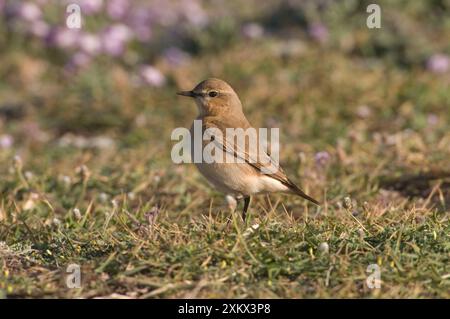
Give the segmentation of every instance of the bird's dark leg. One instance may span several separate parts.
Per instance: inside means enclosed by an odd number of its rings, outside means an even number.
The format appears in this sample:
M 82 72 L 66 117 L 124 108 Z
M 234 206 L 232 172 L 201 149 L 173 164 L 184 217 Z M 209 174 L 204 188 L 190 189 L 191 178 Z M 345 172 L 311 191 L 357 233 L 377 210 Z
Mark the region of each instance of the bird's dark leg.
M 244 206 L 242 216 L 243 221 L 245 222 L 246 218 L 246 214 L 249 207 L 251 197 L 249 196 L 245 196 L 244 199 Z

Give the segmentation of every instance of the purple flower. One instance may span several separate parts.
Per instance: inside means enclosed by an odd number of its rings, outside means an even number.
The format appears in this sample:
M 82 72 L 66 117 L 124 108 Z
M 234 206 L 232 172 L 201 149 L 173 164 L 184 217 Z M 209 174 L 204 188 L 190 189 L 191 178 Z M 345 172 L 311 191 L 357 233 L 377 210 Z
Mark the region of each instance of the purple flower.
M 145 213 L 144 216 L 147 220 L 149 226 L 151 227 L 153 226 L 155 222 L 157 217 L 158 217 L 160 211 L 158 207 L 156 206 L 155 206 L 151 208 L 151 210 Z
M 91 56 L 84 52 L 79 51 L 81 52 L 76 52 L 71 58 L 65 67 L 65 72 L 66 70 L 67 74 L 71 74 L 82 68 L 86 66 L 91 62 L 92 58 Z
M 182 13 L 189 23 L 193 25 L 198 27 L 202 27 L 206 25 L 208 22 L 208 16 L 204 9 L 201 6 L 199 1 L 189 0 L 185 0 L 181 2 Z
M 102 44 L 104 52 L 112 56 L 118 56 L 122 54 L 124 50 L 125 44 L 132 38 L 133 34 L 131 30 L 126 25 L 122 24 L 116 24 L 106 29 L 102 37 Z
M 315 162 L 317 166 L 323 166 L 327 165 L 331 158 L 330 154 L 328 152 L 324 151 L 319 151 L 321 152 L 316 153 L 314 157 Z
M 256 23 L 247 23 L 249 24 L 245 24 L 242 29 L 242 33 L 246 38 L 253 39 L 261 38 L 263 36 L 264 32 L 264 30 L 262 26 Z
M 166 80 L 163 74 L 157 69 L 152 66 L 148 65 L 142 65 L 139 71 L 139 75 L 142 81 L 146 84 L 151 85 L 149 86 L 159 87 L 163 86 L 165 84 Z
M 130 15 L 128 24 L 133 30 L 137 39 L 142 42 L 146 42 L 151 39 L 152 33 L 151 28 L 151 24 L 153 20 L 152 14 L 150 11 L 143 8 L 139 8 L 139 10 L 134 10 Z M 155 14 L 157 13 L 152 13 Z
M 439 122 L 439 117 L 435 114 L 428 114 L 427 118 L 427 122 L 429 126 L 436 126 Z
M 73 48 L 77 44 L 80 34 L 76 29 L 60 28 L 55 28 L 49 32 L 47 39 L 48 44 L 63 49 Z
M 147 14 L 150 18 L 147 22 L 160 24 L 162 26 L 170 26 L 174 24 L 179 21 L 180 16 L 179 12 L 181 7 L 184 4 L 179 4 L 175 8 L 169 9 L 165 6 L 163 1 L 156 1 L 156 5 L 154 2 L 152 7 L 147 9 L 147 11 L 141 11 Z
M 81 14 L 84 14 L 89 15 L 97 13 L 101 11 L 103 6 L 103 0 L 79 0 L 74 2 L 79 4 L 81 9 Z
M 81 50 L 88 54 L 92 55 L 96 55 L 97 54 L 101 51 L 102 45 L 102 44 L 98 36 L 90 33 L 86 33 L 81 35 L 78 41 L 78 44 Z
M 0 149 L 8 149 L 12 147 L 14 141 L 12 136 L 7 134 L 3 134 L 5 135 L 0 135 Z
M 32 121 L 28 121 L 22 124 L 22 131 L 24 135 L 28 137 L 33 141 L 42 142 L 46 142 L 48 141 L 50 137 L 48 133 L 42 130 L 37 122 Z
M 138 25 L 134 27 L 134 31 L 138 40 L 142 42 L 146 42 L 150 40 L 152 35 L 150 28 L 149 28 L 144 25 Z
M 327 41 L 329 33 L 327 28 L 324 24 L 318 23 L 314 23 L 309 26 L 307 31 L 309 36 L 314 40 L 318 42 L 323 43 Z
M 41 10 L 40 9 L 35 3 L 29 2 L 23 2 L 25 3 L 21 3 L 19 8 L 18 9 L 18 13 L 19 17 L 25 20 L 30 22 L 35 21 L 41 18 L 42 14 Z
M 31 34 L 40 38 L 46 38 L 50 33 L 50 27 L 46 22 L 41 20 L 36 20 L 38 21 L 33 21 L 30 26 L 30 30 Z
M 427 61 L 426 66 L 429 71 L 434 73 L 438 73 L 440 74 L 448 72 L 450 68 L 450 58 L 448 55 L 442 54 L 433 54 Z
M 176 47 L 171 47 L 164 51 L 164 56 L 169 63 L 176 66 L 181 65 L 185 63 L 190 59 L 190 55 Z
M 357 115 L 362 118 L 367 118 L 371 116 L 372 112 L 369 106 L 365 105 L 361 105 L 357 107 L 356 113 Z
M 130 6 L 128 0 L 109 0 L 107 4 L 107 9 L 106 9 L 108 14 L 112 19 L 119 20 L 125 17 L 125 16 L 128 12 Z
M 89 64 L 91 60 L 91 57 L 87 54 L 83 52 L 77 52 L 72 56 L 71 63 L 78 67 L 83 67 Z

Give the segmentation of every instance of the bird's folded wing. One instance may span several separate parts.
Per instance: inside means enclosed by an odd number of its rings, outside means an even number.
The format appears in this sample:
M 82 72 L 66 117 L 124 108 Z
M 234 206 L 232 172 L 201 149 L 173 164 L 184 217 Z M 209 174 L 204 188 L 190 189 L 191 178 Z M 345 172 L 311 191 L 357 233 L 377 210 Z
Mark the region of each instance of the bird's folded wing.
M 237 143 L 234 136 L 223 135 L 222 138 L 214 138 L 212 141 L 218 149 L 222 150 L 226 153 L 231 154 L 236 162 L 244 162 L 254 167 L 256 171 L 262 174 L 273 178 L 279 181 L 289 187 L 296 187 L 287 177 L 283 170 L 275 159 L 267 154 L 266 145 L 258 145 L 259 143 L 258 139 L 254 140 L 245 139 L 243 143 Z
M 267 144 L 259 145 L 260 143 L 259 139 L 247 139 L 245 138 L 243 143 L 238 143 L 235 139 L 234 135 L 230 136 L 225 135 L 218 138 L 213 137 L 209 140 L 213 142 L 216 148 L 223 151 L 226 154 L 230 154 L 233 158 L 234 162 L 246 163 L 253 167 L 258 173 L 268 176 L 277 180 L 287 187 L 296 194 L 318 205 L 320 205 L 318 201 L 308 195 L 300 188 L 288 178 L 279 164 L 273 157 L 267 154 Z M 209 128 L 214 128 L 223 133 L 223 129 L 209 125 Z

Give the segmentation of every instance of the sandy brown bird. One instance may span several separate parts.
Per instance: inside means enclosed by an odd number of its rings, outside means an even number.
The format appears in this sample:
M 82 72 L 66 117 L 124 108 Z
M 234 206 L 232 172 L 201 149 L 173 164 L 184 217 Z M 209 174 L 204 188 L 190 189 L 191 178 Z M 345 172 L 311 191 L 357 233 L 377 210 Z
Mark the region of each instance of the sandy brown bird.
M 211 78 L 201 82 L 193 90 L 177 92 L 177 94 L 194 98 L 198 107 L 199 114 L 197 120 L 202 120 L 202 134 L 207 129 L 218 129 L 223 133 L 223 137 L 209 140 L 202 140 L 201 144 L 203 148 L 212 140 L 219 150 L 223 152 L 223 156 L 233 157 L 234 162 L 218 162 L 208 163 L 204 162 L 196 163 L 197 167 L 210 183 L 220 191 L 237 198 L 244 198 L 244 205 L 242 217 L 245 220 L 250 201 L 252 195 L 279 192 L 294 193 L 318 205 L 318 201 L 308 195 L 289 179 L 270 153 L 263 151 L 256 145 L 247 141 L 243 146 L 238 146 L 235 140 L 231 140 L 226 134 L 226 128 L 241 128 L 245 130 L 252 127 L 243 113 L 241 101 L 230 85 L 219 79 Z M 194 125 L 191 129 L 191 152 L 192 158 L 194 158 Z M 265 169 L 270 165 L 275 165 L 276 169 Z

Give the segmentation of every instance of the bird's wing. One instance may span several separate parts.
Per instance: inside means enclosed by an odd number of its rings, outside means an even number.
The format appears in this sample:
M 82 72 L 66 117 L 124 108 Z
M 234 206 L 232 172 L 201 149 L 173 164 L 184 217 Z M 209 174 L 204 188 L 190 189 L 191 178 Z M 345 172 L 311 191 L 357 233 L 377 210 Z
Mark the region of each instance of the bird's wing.
M 250 165 L 258 172 L 264 175 L 268 176 L 277 180 L 287 187 L 296 194 L 318 205 L 319 205 L 319 202 L 305 193 L 295 184 L 289 179 L 277 161 L 267 154 L 267 149 L 258 149 L 258 140 L 252 144 L 250 140 L 245 139 L 245 145 L 240 145 L 235 141 L 234 136 L 228 136 L 224 133 L 221 139 L 215 138 L 211 140 L 217 148 L 222 150 L 226 153 L 230 154 L 235 158 Z M 208 128 L 217 128 L 222 132 L 225 131 L 212 123 L 209 123 Z

